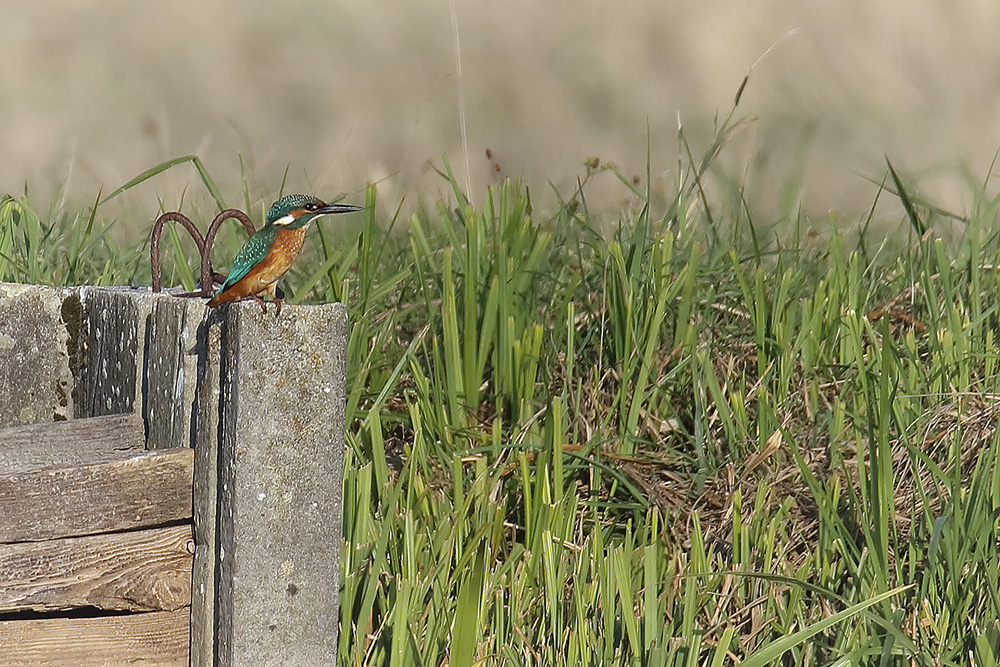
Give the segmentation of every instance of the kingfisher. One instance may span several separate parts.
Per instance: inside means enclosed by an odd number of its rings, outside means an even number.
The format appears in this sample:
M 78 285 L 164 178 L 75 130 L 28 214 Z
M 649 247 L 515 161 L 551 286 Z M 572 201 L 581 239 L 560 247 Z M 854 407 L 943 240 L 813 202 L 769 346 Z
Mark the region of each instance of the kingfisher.
M 277 313 L 281 312 L 281 299 L 277 296 L 276 283 L 289 269 L 302 249 L 307 225 L 313 220 L 325 215 L 361 211 L 364 207 L 342 204 L 327 204 L 315 197 L 308 195 L 288 195 L 281 198 L 272 205 L 266 217 L 264 226 L 250 238 L 237 254 L 227 278 L 217 293 L 207 304 L 212 308 L 248 297 L 259 303 L 265 312 L 267 302 L 261 297 L 266 295 L 277 304 Z

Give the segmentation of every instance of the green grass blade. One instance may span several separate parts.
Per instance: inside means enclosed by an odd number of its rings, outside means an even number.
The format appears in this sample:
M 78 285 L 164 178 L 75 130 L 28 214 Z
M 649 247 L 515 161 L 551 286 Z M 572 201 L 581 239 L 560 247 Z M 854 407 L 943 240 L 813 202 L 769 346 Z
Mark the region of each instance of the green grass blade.
M 872 606 L 887 600 L 907 590 L 913 586 L 913 584 L 898 587 L 875 596 L 814 623 L 796 632 L 773 641 L 755 652 L 739 663 L 740 667 L 763 667 L 772 663 L 780 658 L 785 652 L 815 635 L 859 613 Z
M 456 667 L 472 667 L 476 657 L 476 647 L 480 629 L 480 619 L 484 589 L 485 569 L 485 543 L 478 551 L 472 571 L 465 578 L 460 588 L 458 600 L 455 611 L 451 649 L 449 653 L 449 665 Z
M 144 171 L 115 190 L 98 203 L 103 204 L 136 186 L 164 172 L 173 167 L 186 162 L 192 163 L 202 182 L 216 203 L 220 211 L 228 208 L 225 203 L 220 191 L 210 176 L 200 159 L 194 155 L 181 156 L 161 163 Z

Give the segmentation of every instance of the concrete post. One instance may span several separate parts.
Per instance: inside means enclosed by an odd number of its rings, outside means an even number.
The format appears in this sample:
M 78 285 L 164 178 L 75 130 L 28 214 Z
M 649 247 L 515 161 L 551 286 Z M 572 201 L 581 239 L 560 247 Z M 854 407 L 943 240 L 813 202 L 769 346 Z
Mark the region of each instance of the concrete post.
M 69 290 L 38 286 L 0 283 L 0 398 L 0 428 L 33 424 L 72 418 L 74 414 L 73 395 L 74 380 L 71 367 L 75 362 L 75 333 L 66 323 L 73 318 L 64 312 L 64 302 L 70 294 Z
M 336 664 L 341 537 L 345 391 L 346 311 L 341 304 L 304 308 L 285 308 L 280 316 L 264 312 L 254 303 L 239 303 L 224 311 L 219 467 L 219 530 L 218 665 L 326 666 Z

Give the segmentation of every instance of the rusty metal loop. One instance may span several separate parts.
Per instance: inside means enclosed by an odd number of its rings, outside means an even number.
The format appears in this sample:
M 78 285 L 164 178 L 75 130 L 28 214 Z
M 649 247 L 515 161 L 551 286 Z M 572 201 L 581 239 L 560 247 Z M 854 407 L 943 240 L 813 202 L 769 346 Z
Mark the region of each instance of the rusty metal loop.
M 160 240 L 163 226 L 167 221 L 180 222 L 193 238 L 201 256 L 204 256 L 205 243 L 201 234 L 189 218 L 178 212 L 173 211 L 165 213 L 158 217 L 154 224 L 151 238 L 150 255 L 150 260 L 152 279 L 152 292 L 161 292 Z
M 245 213 L 237 209 L 226 209 L 218 214 L 211 223 L 205 237 L 201 257 L 201 272 L 203 277 L 202 290 L 206 296 L 210 296 L 214 286 L 212 282 L 214 276 L 211 266 L 211 249 L 216 235 L 223 222 L 231 217 L 240 221 L 250 237 L 254 235 L 255 229 L 253 223 Z M 223 275 L 221 282 L 226 279 Z
M 222 283 L 226 276 L 213 272 L 211 264 L 211 248 L 219 228 L 226 219 L 237 218 L 251 237 L 255 232 L 254 224 L 245 213 L 236 209 L 228 209 L 219 213 L 213 220 L 204 238 L 197 228 L 187 216 L 175 211 L 164 213 L 155 221 L 152 232 L 150 250 L 150 262 L 152 278 L 152 292 L 161 292 L 161 273 L 160 240 L 164 223 L 171 221 L 181 223 L 189 233 L 198 249 L 200 257 L 200 270 L 201 290 L 179 296 L 196 296 L 207 297 L 212 295 L 215 282 Z

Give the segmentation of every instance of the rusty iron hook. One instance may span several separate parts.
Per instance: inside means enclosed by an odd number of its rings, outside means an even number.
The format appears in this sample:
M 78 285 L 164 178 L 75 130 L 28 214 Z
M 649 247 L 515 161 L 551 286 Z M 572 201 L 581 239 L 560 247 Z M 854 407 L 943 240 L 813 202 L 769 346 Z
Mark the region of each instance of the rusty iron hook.
M 152 277 L 152 292 L 161 292 L 161 273 L 160 240 L 164 223 L 171 221 L 181 223 L 192 238 L 200 254 L 200 268 L 201 290 L 177 295 L 185 297 L 212 297 L 216 281 L 220 283 L 226 278 L 213 272 L 211 264 L 211 249 L 218 231 L 224 221 L 230 218 L 234 218 L 240 221 L 250 237 L 255 233 L 255 228 L 248 215 L 237 209 L 226 209 L 215 217 L 209 227 L 207 234 L 203 237 L 197 228 L 187 216 L 175 211 L 167 212 L 158 217 L 154 224 L 151 238 L 150 255 L 150 262 Z

